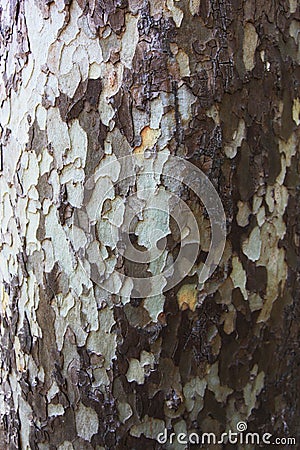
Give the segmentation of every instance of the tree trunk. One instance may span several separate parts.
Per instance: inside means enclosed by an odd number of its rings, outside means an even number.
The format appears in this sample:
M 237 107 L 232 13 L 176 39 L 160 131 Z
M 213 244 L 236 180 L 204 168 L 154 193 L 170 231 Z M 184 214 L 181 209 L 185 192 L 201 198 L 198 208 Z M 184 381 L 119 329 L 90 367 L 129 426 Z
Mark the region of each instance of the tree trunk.
M 271 440 L 299 436 L 298 416 L 299 406 L 299 266 L 300 219 L 299 176 L 300 72 L 299 7 L 296 0 L 274 2 L 251 0 L 242 3 L 231 0 L 147 0 L 71 1 L 10 0 L 1 4 L 2 81 L 1 86 L 1 299 L 1 449 L 165 449 L 201 448 L 190 443 L 203 433 L 247 431 L 272 434 Z M 233 448 L 211 440 L 210 448 Z M 254 448 L 241 442 L 234 449 Z

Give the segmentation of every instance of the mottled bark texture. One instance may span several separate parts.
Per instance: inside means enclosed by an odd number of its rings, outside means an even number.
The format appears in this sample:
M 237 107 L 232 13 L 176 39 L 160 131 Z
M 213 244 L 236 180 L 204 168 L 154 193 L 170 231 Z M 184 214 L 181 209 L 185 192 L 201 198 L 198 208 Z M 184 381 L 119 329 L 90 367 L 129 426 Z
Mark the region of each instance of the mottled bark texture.
M 54 0 L 1 0 L 1 69 L 4 75 L 1 84 L 1 260 L 1 449 L 135 449 L 184 448 L 179 443 L 160 445 L 155 438 L 160 431 L 220 433 L 229 428 L 235 431 L 237 421 L 247 421 L 249 430 L 281 436 L 299 436 L 299 255 L 300 229 L 299 175 L 300 71 L 299 7 L 296 0 L 107 0 Z M 227 220 L 227 240 L 222 262 L 200 292 L 197 282 L 197 270 L 209 250 L 209 220 L 199 201 L 183 189 L 182 198 L 192 208 L 201 230 L 201 251 L 194 270 L 178 286 L 154 299 L 130 299 L 127 295 L 110 294 L 92 281 L 79 263 L 69 232 L 73 214 L 81 205 L 84 183 L 103 161 L 147 150 L 185 157 L 205 172 L 222 198 Z M 116 267 L 125 272 L 140 270 L 122 262 L 110 241 L 111 235 L 100 236 L 103 273 Z M 134 188 L 134 182 L 118 186 L 114 198 L 103 199 L 103 215 L 117 229 L 118 219 L 109 214 Z M 168 257 L 177 256 L 179 242 L 169 220 Z M 149 224 L 140 217 L 139 227 L 146 232 Z M 164 180 L 157 178 L 157 186 L 163 187 Z

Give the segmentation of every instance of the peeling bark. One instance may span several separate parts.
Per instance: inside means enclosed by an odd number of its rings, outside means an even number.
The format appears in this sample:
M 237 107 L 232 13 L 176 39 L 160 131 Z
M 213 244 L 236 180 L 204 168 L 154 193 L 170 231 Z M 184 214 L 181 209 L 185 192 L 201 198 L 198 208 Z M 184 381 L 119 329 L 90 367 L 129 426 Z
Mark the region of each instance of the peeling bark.
M 1 240 L 0 257 L 1 279 L 1 334 L 0 449 L 134 449 L 184 448 L 180 443 L 161 445 L 156 438 L 161 431 L 192 433 L 235 431 L 238 421 L 247 422 L 249 431 L 299 438 L 298 416 L 299 404 L 299 322 L 300 214 L 299 181 L 300 69 L 299 7 L 294 0 L 276 2 L 219 0 L 152 1 L 120 0 L 89 2 L 82 0 L 42 2 L 37 0 L 15 0 L 0 6 L 2 76 L 0 92 L 1 188 Z M 200 250 L 193 268 L 173 288 L 140 298 L 127 283 L 115 284 L 111 291 L 104 290 L 104 281 L 113 272 L 146 278 L 160 273 L 178 254 L 182 237 L 171 214 L 182 206 L 168 201 L 172 189 L 192 211 L 200 232 Z M 221 199 L 226 215 L 227 238 L 222 260 L 211 277 L 202 285 L 198 278 L 210 247 L 211 234 L 208 213 L 193 191 L 165 177 L 157 155 L 170 159 L 173 155 L 190 161 L 208 177 Z M 129 233 L 134 248 L 151 252 L 154 229 L 157 234 L 155 242 L 166 241 L 166 248 L 155 262 L 138 264 L 127 261 L 118 248 L 116 236 L 131 210 L 142 211 L 133 221 Z M 122 167 L 118 161 L 129 154 L 155 168 L 157 174 L 146 181 L 138 175 L 138 164 Z M 80 227 L 87 216 L 93 223 L 90 243 Z M 167 218 L 161 211 L 150 215 L 145 209 L 167 203 Z M 153 195 L 140 193 L 146 182 Z M 83 267 L 80 259 L 84 254 L 89 262 Z M 181 176 L 178 166 L 173 171 Z

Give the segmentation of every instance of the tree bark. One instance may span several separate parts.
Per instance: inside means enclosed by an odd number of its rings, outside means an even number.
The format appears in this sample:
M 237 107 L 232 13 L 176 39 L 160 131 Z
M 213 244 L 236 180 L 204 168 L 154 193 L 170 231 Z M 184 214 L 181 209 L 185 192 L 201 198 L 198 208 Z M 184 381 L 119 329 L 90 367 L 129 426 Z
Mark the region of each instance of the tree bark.
M 1 86 L 1 210 L 1 385 L 0 389 L 1 449 L 118 449 L 201 448 L 190 444 L 159 442 L 159 432 L 192 434 L 236 432 L 239 421 L 246 424 L 248 431 L 280 437 L 299 437 L 299 273 L 300 213 L 299 180 L 300 69 L 299 8 L 295 0 L 273 2 L 252 0 L 241 3 L 233 0 L 154 0 L 65 1 L 13 0 L 1 4 L 2 81 Z M 201 278 L 209 257 L 213 225 L 220 240 L 214 248 L 214 270 L 206 280 Z M 221 200 L 225 214 L 226 242 L 222 252 L 222 212 L 217 199 Z M 189 259 L 196 240 L 201 245 L 191 265 Z M 165 269 L 175 266 L 164 286 Z M 231 444 L 215 444 L 208 448 L 233 448 Z M 197 224 L 200 236 L 195 240 L 192 222 Z M 129 259 L 130 240 L 132 254 L 139 253 L 138 259 Z M 200 182 L 201 196 L 193 188 Z M 235 448 L 255 448 L 239 443 Z

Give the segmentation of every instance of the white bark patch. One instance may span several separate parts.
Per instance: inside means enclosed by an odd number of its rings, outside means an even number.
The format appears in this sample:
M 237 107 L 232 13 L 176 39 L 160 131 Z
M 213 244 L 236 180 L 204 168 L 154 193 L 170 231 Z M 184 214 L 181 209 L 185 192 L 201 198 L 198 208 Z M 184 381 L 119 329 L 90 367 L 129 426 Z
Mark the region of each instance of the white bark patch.
M 53 267 L 55 262 L 54 260 L 53 247 L 51 241 L 48 239 L 47 239 L 43 241 L 42 246 L 45 256 L 45 272 L 48 273 L 52 270 Z
M 198 401 L 199 412 L 202 409 L 203 405 L 203 400 L 207 384 L 206 380 L 198 377 L 192 379 L 184 385 L 183 392 L 184 395 L 186 408 L 189 412 L 193 410 L 195 403 L 198 399 L 201 400 L 200 406 Z
M 159 129 L 160 124 L 163 113 L 163 107 L 162 102 L 160 97 L 157 98 L 151 101 L 151 113 L 150 128 L 155 129 Z
M 102 63 L 103 62 L 103 58 L 102 51 L 100 45 L 99 40 L 88 40 L 87 44 L 87 51 L 89 56 L 89 60 L 90 64 L 96 63 L 99 67 L 101 62 Z
M 48 142 L 52 144 L 54 157 L 58 168 L 61 168 L 63 164 L 63 160 L 62 155 L 65 153 L 66 149 L 70 147 L 70 142 L 67 125 L 61 120 L 60 115 L 58 108 L 49 108 L 47 115 L 47 132 Z
M 243 119 L 240 119 L 238 126 L 238 128 L 235 132 L 232 138 L 232 142 L 225 146 L 225 153 L 227 157 L 231 159 L 235 157 L 237 153 L 238 148 L 241 146 L 242 142 L 245 137 L 246 128 L 245 123 Z
M 245 270 L 243 268 L 242 264 L 237 256 L 232 257 L 232 272 L 230 276 L 232 280 L 234 287 L 239 287 L 245 299 L 247 299 L 248 295 L 246 289 L 246 283 L 247 279 Z
M 146 205 L 146 210 L 143 215 L 143 220 L 138 222 L 135 231 L 135 233 L 138 237 L 139 244 L 144 246 L 149 249 L 157 243 L 157 241 L 167 236 L 170 232 L 168 210 L 168 202 L 169 196 L 167 192 L 160 189 L 158 194 L 150 197 Z
M 51 402 L 48 406 L 48 416 L 58 416 L 63 415 L 65 411 L 63 406 L 62 405 L 58 403 L 59 404 L 51 404 Z
M 221 385 L 218 373 L 218 362 L 215 362 L 209 369 L 207 377 L 206 375 L 207 385 L 208 389 L 214 393 L 215 397 L 218 402 L 225 402 L 229 394 L 230 395 L 233 391 L 233 390 L 227 386 L 225 386 Z
M 140 437 L 142 434 L 146 437 L 152 439 L 157 439 L 158 434 L 163 432 L 165 427 L 165 423 L 163 420 L 152 418 L 154 417 L 148 417 L 148 415 L 146 415 L 141 424 L 135 425 L 131 427 L 130 432 L 131 435 L 136 437 Z
M 245 203 L 239 200 L 238 203 L 238 208 L 237 219 L 236 217 L 237 222 L 240 227 L 244 227 L 248 225 L 249 221 L 249 217 L 251 213 L 251 210 L 248 204 L 248 202 L 245 202 Z
M 42 176 L 44 174 L 49 172 L 50 171 L 50 167 L 53 160 L 53 158 L 49 153 L 47 149 L 44 149 L 40 157 L 39 164 L 40 172 L 40 176 Z
M 20 439 L 22 443 L 28 442 L 29 441 L 30 431 L 30 427 L 32 414 L 32 410 L 31 408 L 22 397 L 21 394 L 18 398 L 18 407 L 19 405 L 18 411 L 20 419 L 22 425 L 20 428 Z
M 123 198 L 117 196 L 117 197 L 112 200 L 111 203 L 111 207 L 106 213 L 102 214 L 103 219 L 106 219 L 109 223 L 117 228 L 121 226 L 123 222 L 125 207 L 124 199 L 121 199 Z
M 70 253 L 69 245 L 65 234 L 61 226 L 58 221 L 57 213 L 54 206 L 51 206 L 45 220 L 46 237 L 51 238 L 53 244 L 55 261 L 58 261 L 67 274 L 71 274 L 73 270 L 72 263 L 72 259 Z
M 25 2 L 25 7 L 26 21 L 28 29 L 28 34 L 30 41 L 30 50 L 33 55 L 35 63 L 35 71 L 40 73 L 40 68 L 47 60 L 49 46 L 56 40 L 58 31 L 63 25 L 65 17 L 65 14 L 60 13 L 54 2 L 51 11 L 51 20 L 43 20 L 39 9 L 36 3 L 32 0 Z
M 294 99 L 293 104 L 292 113 L 293 119 L 297 126 L 300 124 L 300 100 L 299 98 L 295 98 L 297 99 Z
M 261 227 L 265 221 L 266 217 L 265 211 L 265 207 L 263 206 L 262 205 L 257 213 L 256 217 L 257 219 L 258 226 Z
M 120 55 L 121 62 L 128 68 L 131 68 L 132 64 L 132 61 L 138 41 L 139 37 L 138 28 L 137 30 L 138 17 L 135 17 L 130 14 L 126 14 L 126 26 L 125 31 L 122 38 L 121 45 L 122 45 Z
M 63 75 L 68 74 L 72 69 L 74 64 L 72 60 L 72 56 L 75 49 L 76 49 L 76 45 L 75 44 L 73 45 L 64 45 L 61 52 L 61 55 L 59 67 L 59 70 L 60 78 L 62 74 Z
M 39 174 L 39 169 L 37 160 L 36 155 L 32 152 L 28 152 L 27 157 L 28 155 L 28 163 L 26 168 L 24 171 L 22 179 L 22 183 L 24 192 L 28 192 L 30 186 L 35 185 L 36 185 L 38 180 Z M 25 154 L 24 152 L 23 157 Z
M 58 448 L 58 450 L 74 450 L 74 448 L 71 442 L 67 441 L 64 441 Z
M 88 54 L 84 46 L 82 45 L 78 45 L 80 46 L 77 46 L 72 55 L 72 60 L 74 64 L 78 64 L 81 76 L 81 81 L 83 81 L 87 79 L 89 70 L 89 59 Z
M 184 83 L 178 90 L 178 104 L 182 122 L 184 124 L 188 123 L 189 121 L 192 117 L 192 106 L 193 104 L 196 100 L 196 98 L 186 86 Z
M 61 62 L 62 48 L 63 50 L 64 45 L 63 41 L 59 40 L 61 41 L 56 41 L 50 45 L 48 53 L 47 64 L 49 70 L 53 73 L 58 73 Z
M 56 77 L 55 77 L 51 74 L 49 74 L 46 81 L 44 88 L 43 94 L 44 98 L 46 98 L 48 104 L 52 106 L 53 108 L 55 105 L 55 98 L 59 96 L 58 81 Z
M 168 8 L 171 12 L 175 23 L 177 27 L 180 27 L 184 14 L 182 10 L 174 5 L 174 0 L 167 0 L 167 6 Z
M 132 358 L 130 361 L 129 367 L 127 372 L 126 375 L 128 381 L 131 382 L 135 381 L 139 384 L 143 384 L 144 380 L 144 371 L 140 364 L 139 360 Z
M 76 427 L 78 435 L 86 441 L 90 441 L 93 435 L 97 433 L 99 428 L 98 417 L 96 411 L 91 408 L 87 407 L 80 403 L 78 410 L 75 413 Z
M 200 1 L 202 0 L 190 0 L 189 2 L 189 6 L 190 12 L 193 16 L 197 14 L 199 10 L 200 5 Z
M 260 232 L 259 227 L 255 227 L 251 232 L 249 238 L 244 241 L 242 245 L 243 251 L 244 254 L 252 261 L 256 261 L 259 259 L 260 255 L 261 245 Z
M 255 293 L 251 293 L 249 296 L 249 304 L 251 312 L 253 312 L 261 309 L 263 305 L 263 301 L 259 294 Z
M 101 67 L 99 63 L 94 62 L 90 65 L 89 69 L 89 72 L 88 77 L 91 79 L 96 79 L 100 78 L 101 74 Z
M 269 251 L 269 258 L 267 266 L 268 278 L 268 283 L 267 287 L 266 298 L 261 312 L 257 320 L 257 323 L 261 322 L 265 322 L 269 319 L 271 312 L 273 303 L 276 299 L 279 292 L 283 293 L 282 292 L 286 281 L 287 275 L 287 266 L 285 260 L 285 256 L 284 251 L 282 248 L 278 250 L 278 248 L 270 248 Z
M 81 167 L 85 167 L 86 156 L 87 150 L 87 137 L 85 132 L 80 125 L 77 119 L 72 122 L 69 132 L 71 144 L 71 149 L 67 153 L 65 160 L 65 163 L 75 162 L 75 160 L 79 159 Z
M 186 77 L 190 76 L 189 58 L 187 54 L 183 51 L 180 49 L 177 54 L 176 57 L 176 59 L 178 63 L 181 77 Z
M 112 155 L 108 155 L 104 158 L 101 160 L 99 164 L 95 170 L 95 181 L 96 181 L 101 177 L 109 177 L 113 182 L 117 181 L 120 173 L 121 167 L 120 163 L 114 154 Z
M 34 251 L 39 249 L 40 245 L 37 240 L 36 237 L 37 230 L 39 225 L 40 215 L 39 213 L 30 213 L 28 210 L 27 215 L 27 225 L 26 236 L 27 242 L 26 249 L 28 253 L 28 254 L 32 254 Z
M 101 335 L 101 340 L 99 337 L 99 331 L 91 331 L 88 336 L 87 342 L 86 344 L 88 349 L 93 352 L 104 357 L 104 361 L 103 366 L 106 369 L 110 369 L 112 361 L 115 357 L 116 341 L 116 335 L 111 333 L 111 329 L 114 323 L 115 323 L 112 310 L 108 308 L 104 308 L 99 315 L 99 328 Z
M 88 321 L 90 331 L 91 330 L 97 331 L 99 327 L 97 305 L 92 289 L 89 294 L 90 295 L 81 295 L 80 299 L 82 303 L 82 311 L 85 315 Z
M 264 386 L 264 379 L 265 375 L 263 371 L 258 374 L 258 367 L 256 363 L 251 372 L 251 374 L 254 379 L 254 380 L 248 383 L 243 389 L 244 395 L 245 404 L 247 408 L 247 416 L 249 417 L 251 413 L 251 412 L 255 406 L 257 398 L 261 391 Z
M 148 312 L 151 318 L 154 322 L 156 322 L 160 313 L 163 312 L 165 300 L 165 296 L 163 294 L 151 297 L 147 297 L 144 301 L 144 306 L 145 308 Z
M 68 45 L 69 44 L 75 39 L 79 32 L 78 22 L 78 18 L 82 13 L 81 9 L 77 2 L 72 2 L 70 6 L 70 20 L 68 25 L 63 31 L 60 36 L 60 38 L 64 43 Z
M 122 82 L 123 78 L 123 74 L 124 68 L 123 64 L 118 63 L 114 64 L 107 62 L 103 68 L 102 74 L 103 80 L 103 90 L 100 99 L 102 95 L 106 102 L 108 97 L 109 98 L 118 92 Z
M 258 36 L 256 32 L 255 27 L 249 22 L 248 21 L 245 25 L 244 31 L 243 52 L 243 59 L 246 71 L 250 71 L 254 68 L 255 64 L 254 58 L 257 45 L 258 41 Z
M 279 149 L 281 154 L 282 152 L 285 156 L 286 162 L 286 166 L 289 167 L 291 166 L 292 157 L 296 154 L 298 143 L 298 139 L 295 132 L 290 137 L 287 142 L 280 139 L 279 140 Z
M 81 76 L 78 64 L 74 64 L 73 68 L 68 73 L 64 74 L 63 74 L 59 77 L 59 81 L 60 91 L 65 94 L 71 98 L 73 97 L 79 84 L 81 80 Z
M 133 357 L 130 361 L 128 370 L 126 374 L 127 380 L 130 382 L 135 381 L 139 384 L 143 384 L 148 369 L 153 369 L 154 367 L 154 355 L 145 351 L 142 351 L 140 357 L 140 361 L 134 358 Z
M 295 13 L 297 9 L 298 1 L 296 0 L 289 0 L 289 5 L 291 14 Z
M 90 199 L 86 206 L 86 210 L 88 215 L 91 222 L 95 222 L 100 216 L 103 204 L 106 199 L 112 200 L 114 197 L 114 186 L 110 178 L 106 177 L 102 177 L 97 180 Z
M 4 100 L 0 110 L 0 117 L 1 123 L 3 127 L 7 125 L 8 124 L 10 119 L 11 109 L 10 98 L 8 98 Z
M 131 407 L 128 403 L 124 402 L 120 402 L 117 406 L 119 414 L 120 421 L 123 423 L 127 421 L 132 415 L 133 413 Z

